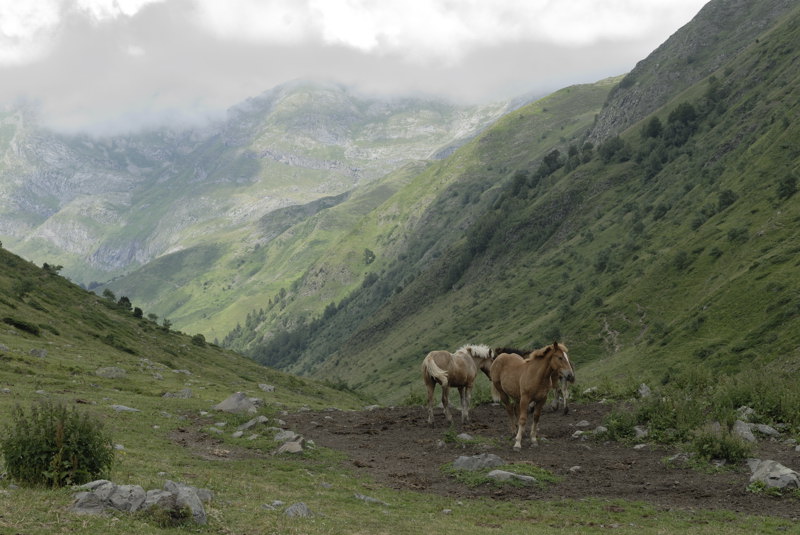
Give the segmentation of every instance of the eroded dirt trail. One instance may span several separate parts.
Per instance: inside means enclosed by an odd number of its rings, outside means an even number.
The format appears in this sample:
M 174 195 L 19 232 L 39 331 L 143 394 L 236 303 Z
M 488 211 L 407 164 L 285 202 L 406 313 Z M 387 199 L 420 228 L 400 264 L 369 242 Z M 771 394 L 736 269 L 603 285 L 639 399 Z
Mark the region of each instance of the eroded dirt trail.
M 290 428 L 320 445 L 347 453 L 349 465 L 389 487 L 429 492 L 456 497 L 487 496 L 497 498 L 551 499 L 591 497 L 645 501 L 662 508 L 721 509 L 747 513 L 795 518 L 800 517 L 800 500 L 752 494 L 746 490 L 750 474 L 747 466 L 712 474 L 690 469 L 681 463 L 665 463 L 679 450 L 651 445 L 638 449 L 623 444 L 571 438 L 578 429 L 589 431 L 600 425 L 609 408 L 600 404 L 574 405 L 569 415 L 544 412 L 540 423 L 541 435 L 547 439 L 539 447 L 531 448 L 527 439 L 521 452 L 512 449 L 506 414 L 499 405 L 479 406 L 471 411 L 472 422 L 462 427 L 458 410 L 453 412 L 457 422 L 456 431 L 487 439 L 483 444 L 464 444 L 444 441 L 448 428 L 441 409 L 436 411 L 435 428 L 428 427 L 425 409 L 418 407 L 381 408 L 370 411 L 344 411 L 296 412 L 284 417 Z M 485 486 L 470 488 L 446 476 L 439 468 L 461 455 L 473 455 L 489 452 L 509 462 L 530 462 L 561 477 L 561 481 L 546 488 L 529 488 Z M 800 465 L 800 454 L 788 445 L 763 440 L 756 453 L 757 457 L 775 460 L 795 469 Z M 577 427 L 580 421 L 589 421 L 589 427 Z

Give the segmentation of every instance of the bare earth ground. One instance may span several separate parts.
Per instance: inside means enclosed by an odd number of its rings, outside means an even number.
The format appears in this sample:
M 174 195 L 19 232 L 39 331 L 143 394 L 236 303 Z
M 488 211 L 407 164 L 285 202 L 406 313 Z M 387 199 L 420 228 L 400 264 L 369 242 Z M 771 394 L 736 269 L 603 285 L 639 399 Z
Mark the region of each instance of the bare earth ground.
M 434 429 L 428 425 L 426 409 L 419 407 L 380 408 L 370 411 L 348 411 L 296 412 L 284 417 L 290 429 L 321 446 L 345 452 L 350 467 L 391 488 L 408 489 L 455 497 L 485 496 L 497 499 L 512 498 L 554 500 L 592 497 L 650 502 L 660 509 L 713 509 L 796 519 L 800 518 L 800 500 L 792 497 L 774 497 L 747 492 L 750 470 L 746 465 L 714 473 L 706 473 L 688 467 L 683 463 L 665 463 L 666 459 L 679 452 L 673 448 L 649 445 L 642 449 L 619 443 L 576 439 L 571 437 L 577 429 L 590 431 L 600 424 L 610 407 L 596 403 L 572 406 L 569 415 L 544 410 L 540 423 L 540 435 L 547 440 L 534 449 L 526 439 L 520 452 L 513 451 L 505 410 L 500 405 L 483 405 L 471 410 L 472 422 L 461 427 L 460 412 L 451 410 L 456 421 L 455 430 L 483 439 L 479 444 L 465 444 L 444 440 L 448 428 L 441 409 L 437 409 Z M 530 462 L 561 477 L 561 481 L 545 488 L 485 485 L 473 489 L 447 476 L 440 468 L 462 455 L 476 455 L 483 453 L 494 453 L 509 463 Z M 796 470 L 800 464 L 800 455 L 793 446 L 765 440 L 760 442 L 754 457 L 775 460 Z M 590 422 L 588 427 L 575 427 L 582 420 Z

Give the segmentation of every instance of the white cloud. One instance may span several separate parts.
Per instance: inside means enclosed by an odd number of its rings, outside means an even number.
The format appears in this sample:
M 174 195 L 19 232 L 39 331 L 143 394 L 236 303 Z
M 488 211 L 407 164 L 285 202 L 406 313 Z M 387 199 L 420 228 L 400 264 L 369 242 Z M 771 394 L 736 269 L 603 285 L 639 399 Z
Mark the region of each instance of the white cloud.
M 401 94 L 412 92 L 435 94 L 464 102 L 488 101 L 533 92 L 541 94 L 574 83 L 591 82 L 629 70 L 695 14 L 706 0 L 438 0 L 0 0 L 0 109 L 20 99 L 38 102 L 47 124 L 66 130 L 87 129 L 108 132 L 214 115 L 244 99 L 291 80 L 301 78 L 330 80 L 375 92 Z
M 59 5 L 58 0 L 45 0 L 34 2 L 23 2 L 11 0 L 3 0 L 0 4 L 0 65 L 7 64 L 24 64 L 42 57 L 48 52 L 51 39 L 51 33 L 57 30 L 60 19 L 58 11 Z
M 290 45 L 300 44 L 311 36 L 313 21 L 304 1 L 292 0 L 197 0 L 195 22 L 219 38 L 228 40 Z

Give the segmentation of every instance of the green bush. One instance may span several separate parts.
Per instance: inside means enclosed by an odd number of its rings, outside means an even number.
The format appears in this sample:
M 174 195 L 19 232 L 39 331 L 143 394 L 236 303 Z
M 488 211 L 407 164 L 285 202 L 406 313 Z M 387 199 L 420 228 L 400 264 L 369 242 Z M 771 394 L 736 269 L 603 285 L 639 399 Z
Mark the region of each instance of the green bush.
M 727 427 L 711 425 L 707 425 L 695 433 L 690 444 L 690 449 L 702 459 L 708 461 L 718 459 L 724 460 L 730 463 L 737 463 L 746 459 L 752 455 L 752 446 L 742 439 L 731 434 Z
M 49 402 L 33 405 L 28 415 L 18 406 L 12 411 L 12 422 L 0 440 L 0 451 L 4 457 L 7 474 L 18 482 L 32 486 L 48 486 L 53 488 L 84 483 L 97 479 L 109 471 L 114 459 L 114 452 L 111 439 L 104 431 L 100 422 L 86 414 L 80 414 L 77 410 Z

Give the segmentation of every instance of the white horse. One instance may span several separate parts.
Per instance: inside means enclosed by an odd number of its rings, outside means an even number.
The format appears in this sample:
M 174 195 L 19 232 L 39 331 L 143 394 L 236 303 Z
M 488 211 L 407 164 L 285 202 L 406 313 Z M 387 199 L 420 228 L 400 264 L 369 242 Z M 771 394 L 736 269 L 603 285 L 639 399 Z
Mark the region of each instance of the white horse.
M 466 345 L 459 348 L 454 354 L 444 350 L 436 350 L 431 352 L 424 358 L 421 368 L 423 380 L 427 390 L 428 423 L 433 425 L 433 396 L 436 383 L 441 384 L 443 409 L 448 422 L 452 422 L 448 401 L 449 387 L 454 387 L 458 388 L 461 400 L 462 423 L 469 422 L 469 408 L 471 401 L 471 395 L 478 370 L 483 371 L 489 378 L 491 365 L 495 355 L 494 351 L 486 345 Z

